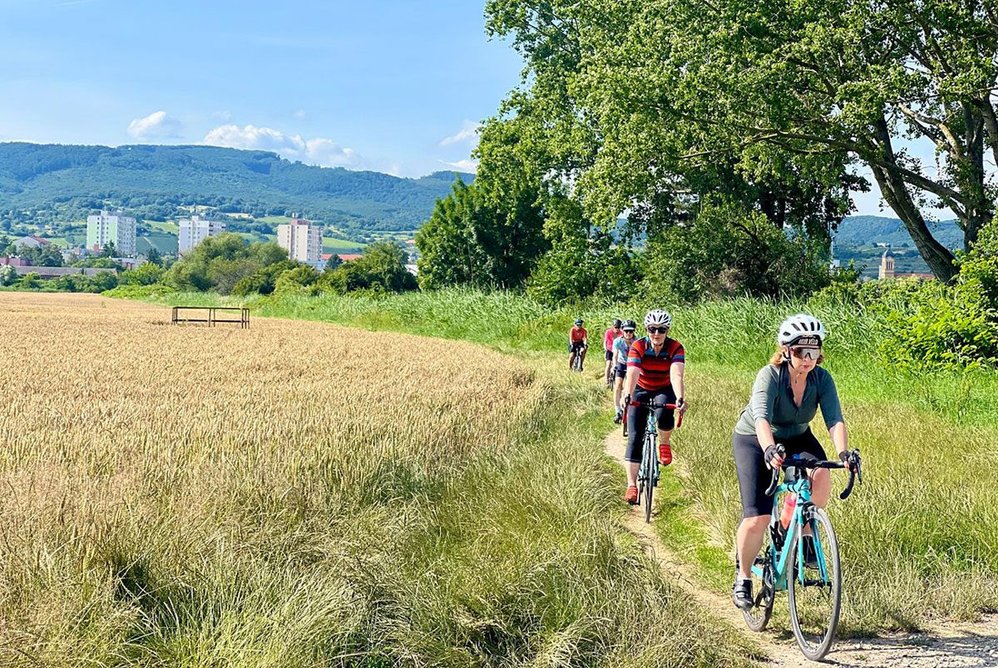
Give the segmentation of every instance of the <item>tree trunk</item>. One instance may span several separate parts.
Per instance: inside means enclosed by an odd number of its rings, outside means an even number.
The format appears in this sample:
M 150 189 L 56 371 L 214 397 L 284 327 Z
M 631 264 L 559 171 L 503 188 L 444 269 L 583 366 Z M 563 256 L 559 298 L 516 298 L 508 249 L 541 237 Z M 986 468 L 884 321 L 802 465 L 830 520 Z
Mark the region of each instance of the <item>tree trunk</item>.
M 871 165 L 872 171 L 885 199 L 904 224 L 915 244 L 918 251 L 929 266 L 931 271 L 939 280 L 947 283 L 952 282 L 958 273 L 954 264 L 954 255 L 932 236 L 919 209 L 914 203 L 906 189 L 906 185 L 899 175 L 892 175 L 883 167 Z
M 893 151 L 890 134 L 886 121 L 882 117 L 876 126 L 876 144 L 882 152 L 881 161 L 868 163 L 885 199 L 904 224 L 913 240 L 917 249 L 937 279 L 946 283 L 952 282 L 958 273 L 953 253 L 933 237 L 917 204 L 913 201 L 903 177 L 899 170 L 891 170 L 889 165 L 896 165 L 896 158 Z

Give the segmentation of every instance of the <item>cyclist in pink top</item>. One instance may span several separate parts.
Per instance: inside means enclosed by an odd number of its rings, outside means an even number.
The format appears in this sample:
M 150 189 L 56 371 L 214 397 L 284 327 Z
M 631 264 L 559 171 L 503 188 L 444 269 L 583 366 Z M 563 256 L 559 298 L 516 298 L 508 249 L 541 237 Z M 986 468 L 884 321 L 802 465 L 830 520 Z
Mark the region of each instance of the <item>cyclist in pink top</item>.
M 614 319 L 611 327 L 606 330 L 604 336 L 604 347 L 606 364 L 605 371 L 605 377 L 608 384 L 612 386 L 613 378 L 613 371 L 614 367 L 613 362 L 614 355 L 613 350 L 613 345 L 616 338 L 622 335 L 621 327 L 623 322 L 619 319 Z

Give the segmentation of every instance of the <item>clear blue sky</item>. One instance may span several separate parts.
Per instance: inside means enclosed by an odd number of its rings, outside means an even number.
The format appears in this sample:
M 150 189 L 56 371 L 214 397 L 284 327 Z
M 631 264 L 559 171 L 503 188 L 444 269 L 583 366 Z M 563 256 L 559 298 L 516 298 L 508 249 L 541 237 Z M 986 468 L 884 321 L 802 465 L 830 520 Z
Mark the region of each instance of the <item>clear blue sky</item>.
M 521 60 L 507 44 L 485 39 L 482 0 L 285 0 L 278 2 L 219 0 L 152 2 L 132 0 L 0 0 L 0 141 L 118 145 L 132 143 L 201 143 L 266 148 L 305 162 L 418 176 L 469 159 L 474 124 L 495 112 L 501 99 L 518 82 Z
M 141 0 L 0 0 L 0 141 L 118 145 L 133 143 L 200 143 L 271 150 L 306 163 L 418 176 L 453 167 L 468 169 L 476 123 L 493 114 L 502 98 L 518 83 L 521 60 L 508 44 L 485 39 L 482 0 L 175 0 L 166 3 Z M 860 213 L 879 213 L 879 192 L 857 197 Z

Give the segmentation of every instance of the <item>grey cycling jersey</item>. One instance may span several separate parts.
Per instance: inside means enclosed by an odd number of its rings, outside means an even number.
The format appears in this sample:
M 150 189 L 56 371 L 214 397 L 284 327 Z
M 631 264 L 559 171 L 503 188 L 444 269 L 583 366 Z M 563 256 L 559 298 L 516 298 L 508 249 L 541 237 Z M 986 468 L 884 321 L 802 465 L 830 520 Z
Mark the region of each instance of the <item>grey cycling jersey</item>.
M 794 404 L 789 374 L 785 363 L 778 366 L 768 365 L 760 370 L 755 381 L 750 401 L 743 411 L 735 428 L 736 434 L 751 435 L 756 433 L 755 424 L 758 419 L 767 419 L 771 426 L 776 440 L 796 436 L 803 433 L 815 416 L 819 405 L 827 429 L 844 420 L 835 384 L 830 374 L 822 367 L 816 367 L 808 374 L 800 407 Z

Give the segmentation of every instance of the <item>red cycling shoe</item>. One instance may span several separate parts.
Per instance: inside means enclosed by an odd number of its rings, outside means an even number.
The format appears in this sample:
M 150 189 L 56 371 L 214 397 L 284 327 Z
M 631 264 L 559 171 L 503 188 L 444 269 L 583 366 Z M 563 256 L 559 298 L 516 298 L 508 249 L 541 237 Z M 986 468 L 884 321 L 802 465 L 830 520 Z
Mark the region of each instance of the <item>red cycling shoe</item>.
M 628 504 L 632 505 L 636 505 L 638 502 L 638 491 L 636 486 L 629 486 L 626 491 L 624 499 Z
M 672 460 L 672 456 L 671 445 L 667 443 L 659 443 L 659 458 L 662 465 L 666 466 L 670 464 Z

